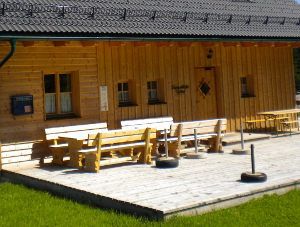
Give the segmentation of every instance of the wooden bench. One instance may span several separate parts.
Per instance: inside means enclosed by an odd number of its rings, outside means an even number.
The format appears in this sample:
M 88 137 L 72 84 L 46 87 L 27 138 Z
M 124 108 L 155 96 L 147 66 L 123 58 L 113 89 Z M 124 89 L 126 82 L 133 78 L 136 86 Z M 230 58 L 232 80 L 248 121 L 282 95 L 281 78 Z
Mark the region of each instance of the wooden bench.
M 292 124 L 297 123 L 298 129 L 299 132 L 299 126 L 300 120 L 292 120 L 288 121 L 284 121 L 279 123 L 285 128 L 289 128 L 290 130 L 290 136 L 291 134 Z
M 186 122 L 180 122 L 172 124 L 170 128 L 170 132 L 168 134 L 167 140 L 169 143 L 168 147 L 169 151 L 169 155 L 175 157 L 180 157 L 180 154 L 183 153 L 186 148 L 185 146 L 182 146 L 182 142 L 187 142 L 193 144 L 195 138 L 194 129 L 196 129 L 197 139 L 201 141 L 202 140 L 208 140 L 209 152 L 222 152 L 222 139 L 223 137 L 222 133 L 226 130 L 227 119 L 211 119 L 209 120 L 205 120 Z M 157 140 L 159 144 L 163 144 L 165 141 L 164 137 Z
M 69 151 L 68 150 L 68 144 L 64 142 L 62 143 L 59 137 L 62 136 L 66 135 L 68 133 L 96 133 L 100 131 L 107 130 L 107 123 L 103 122 L 105 123 L 98 123 L 79 125 L 75 125 L 59 127 L 46 128 L 45 130 L 46 138 L 47 141 L 50 149 L 52 153 L 53 157 L 52 163 L 59 164 L 63 164 L 63 158 L 68 155 Z
M 79 150 L 78 149 L 78 153 L 84 154 L 85 158 L 85 163 L 84 170 L 92 172 L 100 172 L 100 161 L 102 152 L 115 151 L 120 151 L 129 150 L 132 154 L 134 149 L 141 149 L 143 150 L 137 153 L 139 157 L 137 162 L 142 163 L 151 163 L 151 157 L 150 152 L 153 144 L 149 140 L 156 137 L 156 128 L 143 128 L 145 129 L 121 130 L 113 130 L 96 134 L 89 134 L 88 146 L 93 146 L 95 147 Z
M 121 126 L 123 130 L 139 129 L 148 127 L 157 129 L 157 137 L 150 140 L 154 145 L 152 148 L 151 154 L 155 156 L 160 155 L 157 153 L 157 149 L 156 145 L 157 145 L 156 139 L 160 137 L 160 131 L 162 131 L 165 129 L 169 130 L 172 123 L 173 124 L 174 123 L 173 118 L 174 117 L 168 116 L 161 116 L 163 117 L 148 118 L 140 119 L 122 120 L 121 122 Z

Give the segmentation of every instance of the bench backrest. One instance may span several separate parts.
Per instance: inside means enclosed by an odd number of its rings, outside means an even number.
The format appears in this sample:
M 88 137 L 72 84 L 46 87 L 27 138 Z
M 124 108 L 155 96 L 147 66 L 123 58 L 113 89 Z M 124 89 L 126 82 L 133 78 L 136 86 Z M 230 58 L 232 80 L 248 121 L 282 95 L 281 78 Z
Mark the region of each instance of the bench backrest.
M 171 124 L 173 124 L 173 117 L 169 116 L 162 116 L 164 117 L 147 118 L 141 119 L 123 120 L 121 122 L 121 126 L 123 130 L 126 129 L 124 130 L 138 129 L 150 127 L 151 128 L 155 128 L 158 130 L 162 130 L 166 128 L 169 129 Z
M 223 118 L 221 119 L 213 119 L 196 121 L 184 122 L 177 122 L 171 125 L 170 132 L 170 136 L 173 137 L 177 137 L 181 135 L 194 135 L 194 129 L 198 130 L 197 131 L 197 134 L 212 133 L 217 133 L 218 131 L 218 121 L 220 125 L 220 131 L 225 131 L 226 129 L 227 119 Z
M 149 144 L 151 138 L 156 138 L 156 129 L 154 128 L 142 128 L 144 129 L 123 130 L 113 130 L 105 132 L 101 132 L 96 134 L 89 134 L 88 139 L 88 146 L 95 146 L 100 147 L 103 145 L 109 145 L 119 143 L 124 143 L 133 142 L 144 141 Z
M 77 133 L 82 131 L 86 131 L 88 133 L 89 130 L 95 130 L 94 133 L 96 133 L 96 130 L 107 130 L 107 123 L 105 122 L 101 123 L 97 123 L 80 125 L 75 125 L 59 127 L 46 128 L 45 130 L 46 136 L 46 140 L 57 140 L 59 136 L 60 136 L 66 133 Z M 92 133 L 92 132 L 93 131 L 89 132 Z

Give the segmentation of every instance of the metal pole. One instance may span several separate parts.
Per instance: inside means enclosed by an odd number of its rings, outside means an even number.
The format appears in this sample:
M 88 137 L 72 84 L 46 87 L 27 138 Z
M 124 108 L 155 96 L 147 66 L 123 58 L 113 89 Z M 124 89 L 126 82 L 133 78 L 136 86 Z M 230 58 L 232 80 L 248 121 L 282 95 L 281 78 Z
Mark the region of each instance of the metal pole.
M 244 142 L 243 131 L 243 127 L 244 126 L 240 125 L 241 139 L 241 144 L 243 150 L 244 148 Z
M 196 155 L 198 153 L 198 149 L 197 138 L 197 131 L 198 130 L 194 129 L 194 137 L 195 151 Z
M 164 133 L 165 145 L 165 150 L 166 156 L 168 159 L 168 147 L 167 134 L 167 129 L 164 129 Z
M 252 170 L 252 174 L 255 174 L 255 168 L 254 153 L 254 146 L 255 145 L 251 144 L 251 156 Z

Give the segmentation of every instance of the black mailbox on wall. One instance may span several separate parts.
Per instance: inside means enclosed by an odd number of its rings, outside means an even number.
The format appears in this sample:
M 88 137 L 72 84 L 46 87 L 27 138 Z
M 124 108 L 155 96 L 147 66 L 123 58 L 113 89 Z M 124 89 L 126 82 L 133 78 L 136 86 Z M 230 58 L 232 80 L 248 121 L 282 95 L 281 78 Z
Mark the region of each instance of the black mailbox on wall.
M 33 104 L 33 96 L 31 95 L 25 95 L 23 96 L 13 96 L 12 99 L 12 109 L 13 115 L 21 115 L 32 114 L 34 113 Z

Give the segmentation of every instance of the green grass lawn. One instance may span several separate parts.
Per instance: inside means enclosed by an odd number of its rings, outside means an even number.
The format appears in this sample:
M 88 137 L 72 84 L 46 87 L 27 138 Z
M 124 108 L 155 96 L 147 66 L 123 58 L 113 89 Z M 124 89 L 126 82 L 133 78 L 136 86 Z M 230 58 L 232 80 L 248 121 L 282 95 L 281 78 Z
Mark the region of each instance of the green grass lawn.
M 247 226 L 278 226 L 283 227 L 300 226 L 300 190 L 296 191 L 291 191 L 286 194 L 281 196 L 273 195 L 266 195 L 260 199 L 252 200 L 245 204 L 233 208 L 221 210 L 197 216 L 185 217 L 176 216 L 166 221 L 155 221 L 124 214 L 108 210 L 96 208 L 88 204 L 83 204 L 59 197 L 53 195 L 49 193 L 33 190 L 21 185 L 17 185 L 9 183 L 0 183 L 0 227 L 28 227 L 35 226 L 42 227 L 47 226 L 56 227 L 65 226 L 63 227 L 82 226 L 90 227 L 95 226 L 133 227 L 136 226 L 181 226 L 185 227 L 202 226 L 207 226 L 211 227 L 218 226 L 242 227 Z

